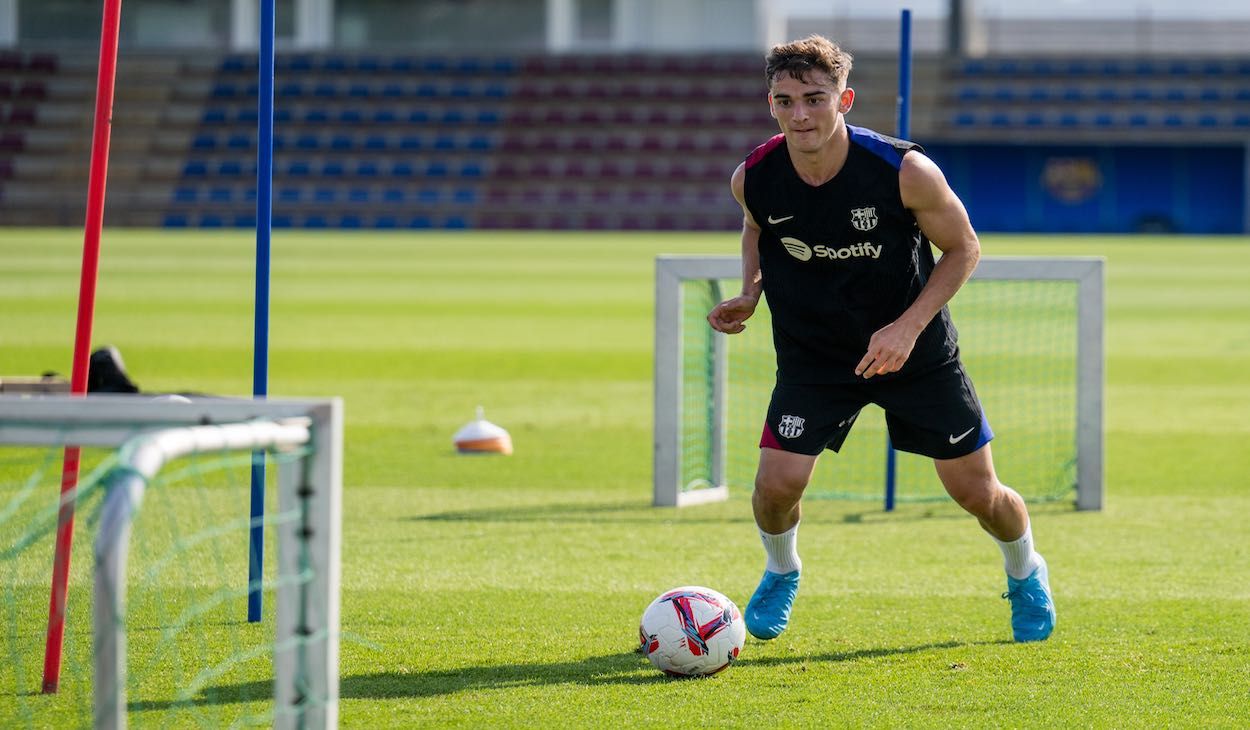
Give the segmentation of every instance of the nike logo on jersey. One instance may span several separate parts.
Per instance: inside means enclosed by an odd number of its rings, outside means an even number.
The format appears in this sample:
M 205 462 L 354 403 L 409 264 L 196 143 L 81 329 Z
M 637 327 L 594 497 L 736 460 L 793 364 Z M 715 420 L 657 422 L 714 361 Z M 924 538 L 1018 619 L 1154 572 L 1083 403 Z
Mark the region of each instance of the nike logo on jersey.
M 947 438 L 949 438 L 949 443 L 953 445 L 961 441 L 977 428 L 974 426 L 961 434 L 957 436 L 955 435 L 951 435 Z
M 767 218 L 767 222 L 771 225 L 778 224 L 792 219 L 796 216 L 792 215 L 783 217 L 775 218 L 770 215 Z

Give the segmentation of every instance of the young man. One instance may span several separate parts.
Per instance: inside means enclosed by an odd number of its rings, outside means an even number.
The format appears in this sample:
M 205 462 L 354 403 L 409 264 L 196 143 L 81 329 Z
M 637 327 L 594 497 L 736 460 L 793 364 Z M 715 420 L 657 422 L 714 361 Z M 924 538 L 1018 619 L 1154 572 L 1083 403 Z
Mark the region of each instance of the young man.
M 1056 622 L 1046 563 L 1033 548 L 1028 512 L 1021 497 L 996 478 L 989 442 L 994 437 L 959 358 L 955 331 L 945 305 L 971 275 L 980 256 L 979 242 L 962 203 L 918 145 L 845 124 L 855 93 L 847 84 L 852 57 L 826 38 L 814 36 L 774 47 L 765 59 L 770 109 L 782 132 L 754 150 L 732 175 L 731 188 L 744 213 L 742 237 L 743 291 L 712 308 L 707 320 L 718 332 L 741 333 L 763 294 L 767 295 L 777 359 L 777 378 L 766 418 L 752 504 L 767 556 L 765 575 L 745 610 L 748 630 L 759 639 L 773 639 L 787 627 L 802 568 L 795 546 L 803 495 L 821 451 L 839 449 L 863 406 L 873 402 L 883 407 L 894 447 L 931 457 L 945 489 L 998 543 L 1004 555 L 1015 640 L 1046 640 Z M 936 266 L 930 243 L 943 252 Z

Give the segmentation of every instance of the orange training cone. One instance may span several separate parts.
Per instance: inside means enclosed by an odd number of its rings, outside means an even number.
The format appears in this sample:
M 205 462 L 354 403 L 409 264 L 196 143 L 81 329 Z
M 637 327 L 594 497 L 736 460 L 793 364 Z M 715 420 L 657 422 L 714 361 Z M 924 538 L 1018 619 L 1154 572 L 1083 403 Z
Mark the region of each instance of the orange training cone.
M 476 419 L 462 427 L 455 435 L 454 442 L 458 453 L 478 454 L 493 453 L 508 455 L 512 454 L 513 448 L 510 436 L 505 429 L 484 419 L 482 406 L 478 406 L 476 412 Z

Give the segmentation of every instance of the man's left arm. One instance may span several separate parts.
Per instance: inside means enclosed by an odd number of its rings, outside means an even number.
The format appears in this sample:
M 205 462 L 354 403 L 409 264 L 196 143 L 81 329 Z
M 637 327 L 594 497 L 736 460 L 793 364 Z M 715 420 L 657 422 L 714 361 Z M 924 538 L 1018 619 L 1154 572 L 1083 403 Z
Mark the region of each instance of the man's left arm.
M 940 169 L 923 154 L 913 151 L 904 156 L 899 174 L 902 203 L 913 213 L 922 232 L 943 254 L 917 299 L 898 319 L 872 334 L 867 352 L 855 369 L 855 375 L 867 377 L 901 370 L 921 332 L 970 277 L 980 257 L 980 245 L 963 204 L 950 187 Z

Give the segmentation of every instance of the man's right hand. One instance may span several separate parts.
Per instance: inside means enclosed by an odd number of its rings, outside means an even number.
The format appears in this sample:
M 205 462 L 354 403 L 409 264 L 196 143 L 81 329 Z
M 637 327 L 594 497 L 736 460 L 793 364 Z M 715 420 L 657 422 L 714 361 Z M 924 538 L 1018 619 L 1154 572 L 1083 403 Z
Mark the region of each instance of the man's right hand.
M 721 302 L 715 306 L 707 316 L 708 323 L 716 330 L 726 334 L 736 334 L 742 332 L 745 328 L 745 321 L 752 316 L 758 303 L 758 299 L 747 295 L 740 295 Z

